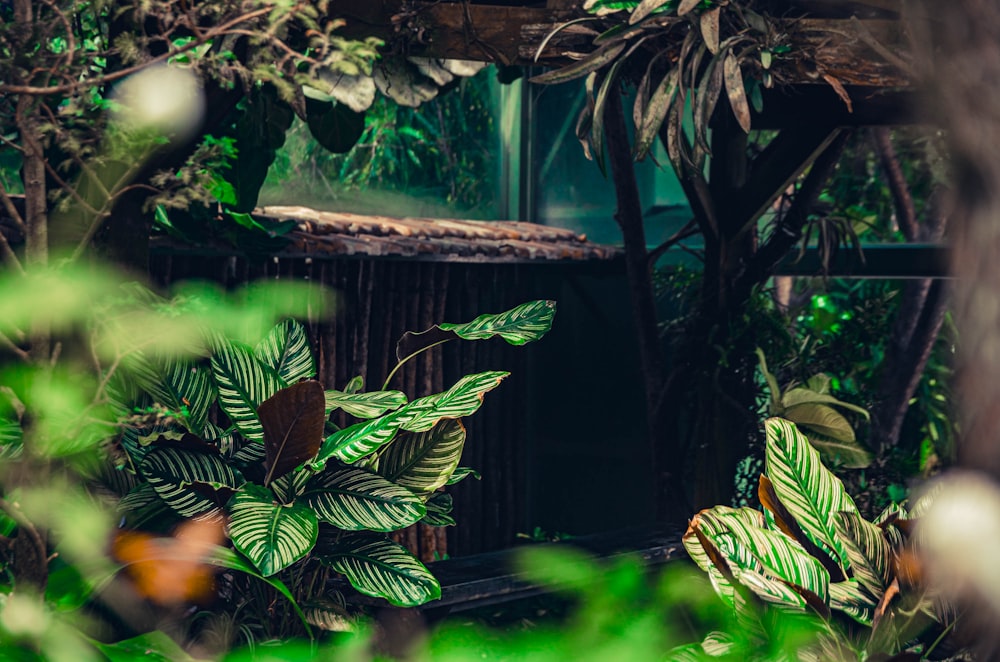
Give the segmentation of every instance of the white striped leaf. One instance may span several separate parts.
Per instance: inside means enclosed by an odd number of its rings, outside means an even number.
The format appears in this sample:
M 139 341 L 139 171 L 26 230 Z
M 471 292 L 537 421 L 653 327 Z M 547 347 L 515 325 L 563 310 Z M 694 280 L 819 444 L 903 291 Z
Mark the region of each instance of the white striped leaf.
M 325 394 L 325 406 L 327 414 L 338 408 L 357 418 L 364 419 L 370 419 L 383 415 L 388 411 L 397 409 L 407 403 L 407 396 L 399 391 L 378 391 L 366 393 L 352 393 L 333 390 L 327 390 Z
M 295 471 L 290 472 L 272 481 L 269 486 L 281 502 L 287 504 L 292 502 L 302 494 L 304 493 L 309 482 L 316 473 L 309 467 L 307 466 Z
M 446 485 L 453 485 L 458 483 L 470 476 L 476 480 L 481 480 L 481 476 L 479 472 L 469 467 L 463 467 L 459 466 L 455 470 L 447 480 Z
M 877 601 L 870 594 L 856 579 L 846 581 L 830 583 L 830 607 L 835 610 L 843 612 L 859 623 L 868 626 L 872 626 L 877 605 Z
M 19 421 L 4 418 L 0 418 L 0 459 L 12 459 L 20 456 L 22 448 L 22 429 Z
M 415 432 L 423 432 L 429 430 L 442 419 L 456 419 L 473 413 L 481 406 L 484 394 L 497 386 L 510 373 L 504 372 L 487 372 L 465 376 L 447 391 L 415 400 L 395 411 L 376 419 L 356 424 L 335 433 L 325 440 L 313 466 L 319 470 L 329 457 L 335 457 L 346 464 L 352 464 L 371 454 L 392 440 L 400 429 Z
M 447 391 L 415 400 L 402 409 L 412 411 L 413 415 L 402 420 L 401 428 L 408 431 L 421 432 L 429 430 L 442 419 L 456 419 L 472 414 L 481 406 L 485 393 L 497 387 L 510 373 L 499 371 L 492 371 L 464 376 Z
M 793 423 L 779 418 L 770 418 L 765 421 L 766 439 L 765 457 L 767 474 L 781 502 L 812 541 L 830 553 L 845 571 L 850 567 L 850 561 L 843 543 L 837 534 L 835 521 L 838 512 L 857 512 L 857 508 L 839 479 L 822 464 L 818 453 Z
M 889 543 L 883 531 L 877 526 L 865 520 L 858 513 L 843 512 L 838 514 L 835 522 L 838 534 L 847 551 L 854 577 L 877 600 L 881 598 L 890 582 L 891 562 L 891 551 Z
M 689 556 L 702 571 L 707 573 L 712 584 L 718 595 L 731 607 L 736 608 L 735 588 L 730 580 L 732 573 L 726 560 L 726 556 L 735 555 L 738 551 L 732 544 L 732 536 L 720 540 L 726 533 L 726 527 L 721 518 L 722 515 L 738 518 L 752 526 L 763 526 L 764 522 L 761 513 L 748 508 L 735 509 L 724 506 L 717 506 L 711 509 L 701 511 L 690 521 L 688 529 L 682 538 L 682 542 Z M 726 546 L 725 550 L 717 548 L 720 542 Z M 703 544 L 704 540 L 713 549 L 707 549 Z M 747 558 L 744 563 L 751 564 L 754 560 Z M 714 554 L 721 555 L 713 559 Z
M 317 380 L 306 380 L 282 389 L 259 405 L 258 416 L 264 431 L 264 443 L 266 454 L 263 466 L 267 472 L 263 484 L 268 485 L 274 478 L 282 476 L 315 457 L 323 440 L 325 419 L 323 400 L 323 388 Z
M 421 499 L 405 488 L 391 482 L 384 477 L 355 468 L 346 468 L 341 470 L 328 471 L 312 480 L 303 496 L 304 501 L 313 509 L 319 518 L 343 530 L 360 531 L 366 530 L 386 532 L 404 528 L 420 520 L 427 512 Z
M 180 515 L 189 518 L 215 518 L 232 495 L 245 481 L 241 474 L 226 464 L 219 456 L 169 447 L 154 449 L 147 454 L 139 466 L 139 471 L 164 502 Z
M 361 593 L 375 597 L 381 597 L 394 605 L 404 607 L 416 606 L 441 597 L 440 584 L 424 565 L 403 547 L 380 536 L 361 534 L 350 534 L 342 537 L 334 544 L 317 547 L 321 560 L 346 576 L 351 585 Z
M 482 340 L 497 337 L 503 338 L 509 344 L 518 346 L 538 340 L 550 330 L 556 310 L 555 301 L 537 300 L 522 304 L 510 310 L 496 314 L 484 314 L 467 323 L 442 323 L 420 333 L 408 332 L 400 339 L 396 349 L 397 359 L 401 361 L 423 350 L 451 339 Z
M 427 432 L 402 434 L 381 452 L 378 459 L 378 473 L 390 480 L 425 498 L 447 483 L 458 466 L 462 453 L 466 436 L 465 428 L 459 420 L 451 419 L 441 422 Z
M 270 368 L 260 362 L 249 347 L 241 343 L 225 342 L 216 348 L 211 360 L 213 374 L 218 390 L 220 406 L 242 435 L 251 441 L 263 442 L 264 432 L 257 414 L 257 408 L 261 403 L 275 394 L 283 385 L 277 374 Z
M 248 483 L 234 495 L 227 508 L 230 516 L 228 533 L 236 549 L 249 559 L 264 576 L 270 576 L 291 565 L 305 556 L 314 547 L 318 533 L 318 521 L 315 514 L 304 504 L 284 505 L 276 502 L 271 491 L 258 485 Z
M 316 368 L 305 329 L 298 321 L 289 319 L 276 325 L 253 351 L 261 363 L 271 368 L 286 385 L 292 385 L 304 379 L 310 379 L 316 376 Z
M 182 359 L 159 360 L 138 352 L 127 358 L 127 372 L 139 384 L 140 388 L 151 396 L 155 402 L 175 412 L 187 412 L 180 420 L 193 434 L 200 434 L 207 422 L 208 411 L 216 398 L 216 392 L 208 368 L 202 364 Z
M 455 526 L 456 522 L 451 515 L 453 508 L 453 499 L 451 495 L 444 492 L 436 492 L 426 503 L 427 513 L 421 521 L 424 524 L 431 526 Z

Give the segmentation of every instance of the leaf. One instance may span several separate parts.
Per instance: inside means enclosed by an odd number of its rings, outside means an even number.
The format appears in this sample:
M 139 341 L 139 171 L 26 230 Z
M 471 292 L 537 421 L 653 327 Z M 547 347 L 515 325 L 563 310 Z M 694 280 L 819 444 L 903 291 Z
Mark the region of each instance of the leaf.
M 718 53 L 720 42 L 720 19 L 721 7 L 716 7 L 703 13 L 700 18 L 699 25 L 704 42 L 709 51 L 714 55 Z
M 751 126 L 750 110 L 746 95 L 739 64 L 735 56 L 730 51 L 723 62 L 725 86 L 732 110 L 740 126 L 745 133 L 749 133 Z
M 358 469 L 346 468 L 341 470 L 325 472 L 311 481 L 303 497 L 319 518 L 343 530 L 358 531 L 366 530 L 386 532 L 404 528 L 420 520 L 427 513 L 422 500 L 404 487 L 399 486 L 383 477 Z
M 644 158 L 651 148 L 659 130 L 678 92 L 678 72 L 675 67 L 669 71 L 660 82 L 650 97 L 648 105 L 643 115 L 643 121 L 641 127 L 637 127 L 637 134 L 635 138 L 634 156 L 637 160 Z
M 259 405 L 258 414 L 264 433 L 265 458 L 264 467 L 267 472 L 264 481 L 265 487 L 275 478 L 283 475 L 315 457 L 324 438 L 325 411 L 323 387 L 317 380 L 307 380 L 282 389 Z
M 876 603 L 868 592 L 863 589 L 857 580 L 853 579 L 830 584 L 830 607 L 835 610 L 842 611 L 856 621 L 864 625 L 871 626 L 874 618 Z
M 869 467 L 875 459 L 872 452 L 858 441 L 850 442 L 839 441 L 810 431 L 807 436 L 810 442 L 820 453 L 823 459 L 832 465 L 852 469 L 859 469 Z
M 316 369 L 305 328 L 296 320 L 287 320 L 274 327 L 254 350 L 255 355 L 262 364 L 271 368 L 287 386 L 305 379 L 316 377 Z
M 218 388 L 220 406 L 242 435 L 250 440 L 262 442 L 264 437 L 264 431 L 257 415 L 257 408 L 260 403 L 274 395 L 283 386 L 276 372 L 260 362 L 249 347 L 241 343 L 233 342 L 226 342 L 216 349 L 211 360 L 214 378 Z
M 365 393 L 353 393 L 329 390 L 325 392 L 325 408 L 328 413 L 338 408 L 357 418 L 370 419 L 383 415 L 387 411 L 399 408 L 407 402 L 407 396 L 400 391 L 377 391 Z
M 268 486 L 283 504 L 290 504 L 302 494 L 311 480 L 317 474 L 307 465 L 298 470 L 287 473 L 280 477 L 274 479 Z
M 848 442 L 855 442 L 855 434 L 852 427 L 845 417 L 831 407 L 820 404 L 800 404 L 784 409 L 782 416 L 809 432 L 814 432 L 837 441 Z
M 844 103 L 849 113 L 853 113 L 853 106 L 851 98 L 841 82 L 835 77 L 829 74 L 825 73 L 822 76 L 823 80 L 826 81 L 838 96 Z
M 442 323 L 420 333 L 406 332 L 397 344 L 396 352 L 397 360 L 402 360 L 429 347 L 454 338 L 460 338 L 466 340 L 483 340 L 499 336 L 509 344 L 519 346 L 541 339 L 550 329 L 556 312 L 556 302 L 548 300 L 537 300 L 524 303 L 514 308 L 498 314 L 482 314 L 471 322 L 459 324 Z
M 828 374 L 821 372 L 812 376 L 807 380 L 805 385 L 806 389 L 816 392 L 816 393 L 828 395 L 830 392 L 832 379 Z
M 583 59 L 568 66 L 533 77 L 530 82 L 538 84 L 559 84 L 583 77 L 605 66 L 615 60 L 624 50 L 627 46 L 627 42 L 612 42 L 598 49 Z
M 857 512 L 857 508 L 839 480 L 821 462 L 818 453 L 793 423 L 779 418 L 770 418 L 765 421 L 766 439 L 765 454 L 766 474 L 771 481 L 778 497 L 803 530 L 814 542 L 831 553 L 845 571 L 850 565 L 846 550 L 837 534 L 835 522 L 837 514 L 842 511 Z
M 402 486 L 419 496 L 427 497 L 446 484 L 458 466 L 462 453 L 466 436 L 465 428 L 459 420 L 451 419 L 440 422 L 428 431 L 417 433 L 406 433 L 398 438 L 378 456 L 378 473 L 389 480 Z
M 490 371 L 465 376 L 445 392 L 414 400 L 398 412 L 407 410 L 407 416 L 402 418 L 401 429 L 414 432 L 428 431 L 442 419 L 455 419 L 470 415 L 481 406 L 485 393 L 497 387 L 511 373 L 502 371 Z
M 355 632 L 358 628 L 358 624 L 342 605 L 331 600 L 320 599 L 311 600 L 303 605 L 303 611 L 308 622 L 312 625 L 324 631 L 343 632 Z
M 861 415 L 868 421 L 870 416 L 867 410 L 859 406 L 838 399 L 821 391 L 823 384 L 815 382 L 818 376 L 811 377 L 806 387 L 798 387 L 787 390 L 782 398 L 782 406 L 787 408 L 802 404 L 825 404 L 846 409 Z M 819 385 L 821 389 L 813 389 L 809 384 Z
M 456 522 L 451 515 L 453 508 L 453 500 L 451 495 L 444 492 L 436 492 L 426 503 L 427 513 L 421 521 L 425 525 L 438 527 L 445 526 L 455 526 Z
M 782 399 L 782 395 L 775 376 L 769 371 L 765 356 L 762 349 L 758 347 L 755 351 L 758 357 L 759 367 L 767 385 L 771 404 L 770 407 L 772 414 L 778 414 L 775 409 L 781 406 Z
M 227 465 L 219 456 L 170 448 L 157 448 L 147 454 L 139 466 L 140 472 L 164 502 L 176 512 L 186 518 L 217 517 L 219 510 L 245 481 L 241 474 Z
M 228 505 L 230 517 L 228 533 L 236 549 L 247 557 L 264 576 L 270 576 L 291 565 L 305 556 L 314 546 L 318 533 L 318 523 L 316 515 L 304 504 L 283 505 L 275 502 L 273 494 L 268 489 L 248 482 L 232 499 Z
M 152 662 L 186 662 L 195 660 L 187 652 L 168 635 L 158 629 L 150 632 L 110 644 L 92 640 L 93 645 L 111 662 L 131 662 L 139 658 Z
M 336 541 L 316 548 L 321 560 L 345 576 L 354 588 L 365 595 L 384 598 L 394 605 L 402 607 L 416 606 L 441 597 L 440 584 L 427 569 L 403 547 L 380 536 L 361 534 L 348 534 Z
M 628 21 L 630 25 L 634 25 L 655 11 L 670 3 L 673 0 L 642 0 L 636 7 L 631 14 Z
M 191 361 L 179 359 L 156 360 L 138 352 L 128 356 L 126 360 L 126 373 L 136 380 L 142 390 L 149 394 L 159 404 L 175 412 L 188 414 L 181 417 L 182 424 L 195 434 L 200 434 L 207 422 L 208 412 L 216 397 L 210 374 L 206 367 Z
M 344 389 L 343 393 L 350 395 L 354 395 L 362 391 L 364 387 L 364 377 L 361 375 L 357 375 L 348 382 Z
M 481 476 L 479 472 L 469 467 L 458 467 L 452 474 L 446 482 L 446 485 L 453 485 L 458 483 L 470 476 L 477 480 L 481 480 Z
M 702 0 L 680 0 L 677 10 L 677 16 L 683 16 L 690 12 L 697 7 Z
M 837 514 L 835 521 L 838 534 L 843 543 L 849 558 L 854 577 L 873 597 L 873 603 L 882 597 L 890 581 L 891 559 L 891 549 L 883 531 L 876 525 L 864 520 L 857 512 L 843 512 Z
M 365 131 L 365 113 L 356 111 L 347 105 L 339 103 L 328 103 L 307 98 L 305 106 L 306 110 L 306 122 L 310 133 L 317 143 L 330 152 L 339 154 L 349 152 L 357 143 Z

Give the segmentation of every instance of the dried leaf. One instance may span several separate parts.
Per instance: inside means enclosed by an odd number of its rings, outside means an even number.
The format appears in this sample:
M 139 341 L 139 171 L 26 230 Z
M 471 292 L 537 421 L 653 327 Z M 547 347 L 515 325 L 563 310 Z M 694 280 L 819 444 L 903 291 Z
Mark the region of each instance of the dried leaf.
M 533 77 L 530 82 L 541 84 L 556 84 L 570 81 L 587 75 L 598 70 L 616 59 L 626 48 L 627 43 L 621 42 L 616 42 L 603 47 L 594 52 L 585 59 L 560 69 Z
M 702 14 L 700 20 L 700 28 L 704 42 L 708 49 L 713 55 L 718 53 L 719 47 L 720 25 L 720 17 L 721 7 L 717 7 Z
M 723 56 L 719 54 L 708 65 L 701 79 L 700 85 L 694 96 L 695 100 L 694 121 L 695 144 L 707 152 L 711 152 L 708 142 L 708 131 L 711 118 L 724 85 L 724 67 L 720 66 L 720 60 Z
M 751 125 L 750 110 L 744 87 L 743 80 L 739 65 L 734 55 L 729 52 L 724 62 L 724 73 L 725 85 L 730 105 L 739 124 L 746 134 L 750 131 Z
M 643 118 L 643 122 L 637 129 L 634 152 L 637 159 L 644 158 L 650 149 L 663 122 L 669 109 L 677 95 L 678 87 L 678 70 L 674 68 L 666 74 L 651 96 Z
M 695 8 L 700 4 L 701 0 L 681 0 L 678 6 L 677 11 L 677 16 L 684 16 Z
M 838 79 L 828 74 L 823 74 L 822 77 L 831 87 L 845 104 L 848 110 L 848 112 L 853 113 L 853 105 L 849 95 L 844 87 Z
M 629 24 L 634 25 L 655 11 L 667 4 L 671 0 L 642 0 L 629 17 Z

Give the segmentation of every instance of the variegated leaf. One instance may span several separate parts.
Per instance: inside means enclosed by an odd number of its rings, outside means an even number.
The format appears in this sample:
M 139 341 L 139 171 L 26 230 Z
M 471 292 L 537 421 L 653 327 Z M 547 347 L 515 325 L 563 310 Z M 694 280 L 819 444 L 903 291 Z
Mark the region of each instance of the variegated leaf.
M 429 430 L 442 419 L 458 419 L 472 414 L 481 406 L 485 393 L 497 387 L 510 373 L 499 371 L 493 371 L 464 376 L 446 392 L 414 400 L 403 409 L 409 409 L 408 416 L 401 418 L 401 429 L 413 432 L 423 432 Z
M 329 458 L 336 457 L 346 464 L 353 464 L 374 452 L 394 438 L 404 417 L 412 414 L 403 411 L 408 405 L 402 409 L 365 422 L 358 423 L 333 433 L 323 443 L 316 460 L 312 465 L 317 471 L 321 470 Z
M 353 587 L 360 592 L 371 596 L 384 598 L 392 604 L 403 607 L 416 606 L 441 597 L 440 584 L 427 568 L 403 547 L 380 536 L 368 534 L 349 534 L 342 537 L 334 543 L 316 547 L 321 560 L 346 576 Z
M 158 360 L 141 353 L 136 353 L 128 358 L 126 371 L 155 402 L 179 414 L 179 419 L 193 434 L 200 434 L 207 421 L 208 410 L 215 400 L 216 392 L 207 366 L 183 359 Z
M 276 502 L 272 491 L 248 482 L 230 501 L 227 508 L 230 516 L 228 533 L 236 549 L 248 558 L 264 576 L 270 576 L 291 565 L 305 556 L 314 547 L 318 533 L 318 521 L 315 513 L 303 504 L 284 505 Z
M 147 454 L 139 466 L 140 472 L 164 502 L 179 514 L 187 518 L 218 517 L 221 508 L 245 481 L 241 474 L 227 465 L 219 456 L 167 447 L 154 449 Z
M 427 432 L 402 434 L 381 452 L 378 461 L 378 473 L 393 482 L 425 498 L 447 483 L 458 466 L 462 453 L 466 436 L 464 427 L 459 420 L 451 419 L 441 422 Z
M 556 302 L 549 300 L 538 300 L 525 303 L 507 311 L 496 314 L 484 314 L 467 323 L 442 323 L 420 333 L 407 332 L 400 340 L 396 348 L 397 359 L 401 361 L 412 355 L 437 344 L 456 338 L 467 340 L 482 340 L 498 337 L 502 338 L 511 345 L 519 346 L 541 339 L 551 328 L 556 310 Z
M 426 503 L 427 513 L 421 521 L 425 525 L 438 527 L 445 526 L 455 526 L 456 522 L 451 515 L 453 508 L 453 499 L 451 495 L 444 492 L 436 492 Z
M 459 466 L 455 470 L 447 480 L 446 485 L 453 485 L 458 483 L 470 476 L 476 480 L 481 480 L 481 476 L 479 472 L 469 467 L 463 467 Z
M 213 374 L 218 390 L 220 406 L 243 436 L 252 441 L 263 442 L 264 432 L 257 414 L 257 407 L 283 387 L 280 377 L 273 370 L 260 362 L 249 347 L 241 343 L 227 342 L 217 347 L 211 359 Z
M 847 581 L 830 583 L 830 607 L 835 610 L 843 612 L 859 623 L 868 626 L 872 626 L 877 602 L 861 585 L 857 580 L 852 579 Z
M 401 529 L 420 520 L 426 511 L 421 499 L 405 488 L 391 482 L 384 477 L 355 468 L 346 468 L 341 470 L 327 471 L 311 481 L 303 496 L 304 501 L 313 509 L 319 518 L 343 530 L 359 531 L 366 530 L 385 532 Z
M 271 368 L 286 385 L 292 385 L 304 379 L 310 379 L 316 377 L 316 369 L 305 328 L 295 320 L 286 320 L 274 327 L 255 349 L 255 355 L 261 363 Z
M 4 418 L 0 418 L 0 459 L 13 459 L 20 456 L 22 448 L 22 429 L 19 421 Z
M 272 481 L 269 485 L 270 488 L 282 503 L 287 504 L 291 503 L 302 494 L 304 493 L 310 480 L 314 477 L 315 473 L 310 467 L 306 466 L 296 471 L 290 472 Z
M 837 534 L 835 522 L 837 514 L 842 511 L 857 513 L 857 508 L 839 479 L 823 466 L 818 453 L 794 424 L 780 418 L 770 418 L 765 421 L 766 439 L 765 455 L 766 463 L 766 472 L 781 502 L 797 522 L 803 531 L 818 545 L 830 552 L 846 572 L 850 563 L 845 547 Z
M 407 396 L 400 391 L 379 391 L 364 393 L 351 393 L 346 391 L 326 390 L 325 395 L 325 406 L 327 414 L 336 409 L 341 409 L 352 416 L 362 419 L 371 419 L 383 415 L 388 411 L 394 410 L 407 403 Z
M 863 587 L 869 591 L 875 600 L 880 599 L 889 583 L 891 567 L 891 551 L 889 543 L 882 529 L 867 521 L 854 511 L 838 513 L 835 523 L 839 537 L 843 542 L 849 558 L 854 577 Z

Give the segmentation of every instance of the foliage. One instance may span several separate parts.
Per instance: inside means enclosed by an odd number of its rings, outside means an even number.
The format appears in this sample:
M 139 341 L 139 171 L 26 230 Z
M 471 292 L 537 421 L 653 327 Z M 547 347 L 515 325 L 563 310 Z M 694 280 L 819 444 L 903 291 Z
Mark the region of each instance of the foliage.
M 764 353 L 758 347 L 759 366 L 770 395 L 769 416 L 785 418 L 803 429 L 811 444 L 816 448 L 827 463 L 848 468 L 863 468 L 871 465 L 872 457 L 870 451 L 857 441 L 852 425 L 838 409 L 842 409 L 861 415 L 868 421 L 869 413 L 864 409 L 831 396 L 831 377 L 823 372 L 813 375 L 802 385 L 790 384 L 782 392 L 775 377 L 768 369 Z
M 915 541 L 909 536 L 914 520 L 929 504 L 917 504 L 910 516 L 902 506 L 892 505 L 873 521 L 863 519 L 841 482 L 821 463 L 819 455 L 793 423 L 773 417 L 765 422 L 767 441 L 765 473 L 761 476 L 759 494 L 764 511 L 717 506 L 697 513 L 684 536 L 685 548 L 698 566 L 709 575 L 713 587 L 751 638 L 767 638 L 767 619 L 773 610 L 819 615 L 816 643 L 798 652 L 801 659 L 866 659 L 910 653 L 928 657 L 939 647 L 946 648 L 957 614 L 924 583 L 916 564 Z M 703 645 L 706 655 L 713 652 Z

